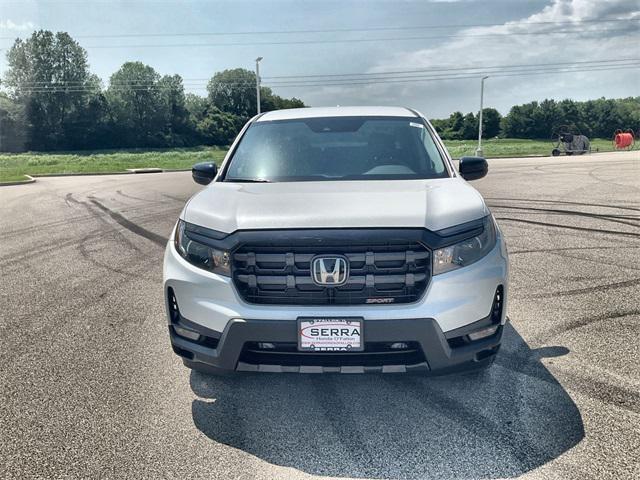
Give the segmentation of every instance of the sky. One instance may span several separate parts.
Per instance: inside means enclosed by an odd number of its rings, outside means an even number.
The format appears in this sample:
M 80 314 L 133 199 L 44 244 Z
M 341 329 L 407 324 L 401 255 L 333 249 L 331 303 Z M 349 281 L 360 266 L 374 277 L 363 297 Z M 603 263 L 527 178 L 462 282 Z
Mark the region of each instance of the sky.
M 107 0 L 0 0 L 0 77 L 7 68 L 5 53 L 16 37 L 26 38 L 35 29 L 69 32 L 87 50 L 91 70 L 107 85 L 109 77 L 126 61 L 139 60 L 154 67 L 160 74 L 181 74 L 187 91 L 204 95 L 207 80 L 217 71 L 239 67 L 255 69 L 254 58 L 262 56 L 261 77 L 278 95 L 299 97 L 310 106 L 343 105 L 403 105 L 418 109 L 430 118 L 444 118 L 454 111 L 478 111 L 481 75 L 486 72 L 484 105 L 506 113 L 512 105 L 548 98 L 584 100 L 602 97 L 613 98 L 640 95 L 640 67 L 595 70 L 591 63 L 580 72 L 554 73 L 554 67 L 518 67 L 538 74 L 499 76 L 495 67 L 571 63 L 578 70 L 581 63 L 640 58 L 640 0 L 185 0 L 147 0 L 129 1 Z M 336 75 L 367 74 L 370 81 L 393 78 L 394 82 L 348 82 L 355 77 L 312 77 L 308 75 Z M 421 73 L 383 74 L 379 72 L 417 72 Z M 457 73 L 460 79 L 441 78 Z M 597 68 L 612 67 L 603 63 Z

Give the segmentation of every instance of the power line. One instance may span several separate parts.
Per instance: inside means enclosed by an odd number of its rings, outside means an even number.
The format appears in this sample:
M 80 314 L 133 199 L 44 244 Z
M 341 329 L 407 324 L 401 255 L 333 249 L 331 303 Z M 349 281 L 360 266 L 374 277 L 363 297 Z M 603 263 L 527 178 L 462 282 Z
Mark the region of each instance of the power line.
M 86 46 L 87 49 L 139 48 L 163 48 L 208 47 L 251 46 L 288 45 L 331 44 L 348 43 L 368 43 L 375 42 L 429 40 L 447 38 L 499 38 L 517 36 L 552 35 L 561 35 L 591 33 L 606 33 L 625 32 L 625 29 L 599 29 L 597 30 L 578 30 L 531 32 L 505 33 L 481 34 L 456 34 L 429 36 L 415 36 L 372 38 L 344 39 L 293 40 L 281 41 L 253 42 L 196 43 L 150 44 L 145 44 L 99 45 L 94 45 Z
M 381 77 L 380 78 L 404 76 L 408 78 L 415 78 L 411 75 L 425 76 L 425 74 L 438 75 L 442 72 L 459 72 L 477 75 L 484 74 L 494 74 L 498 71 L 509 71 L 515 69 L 537 69 L 547 67 L 567 68 L 585 66 L 616 66 L 632 62 L 640 62 L 640 58 L 623 58 L 612 60 L 593 60 L 570 62 L 562 62 L 527 64 L 520 64 L 485 66 L 461 66 L 457 67 L 447 66 L 433 66 L 426 69 L 379 72 L 302 75 L 288 75 L 265 77 L 260 77 L 265 80 L 270 80 L 269 84 L 274 85 L 286 83 L 329 82 L 333 80 L 362 80 Z M 85 79 L 75 81 L 65 81 L 59 82 L 43 81 L 25 82 L 21 85 L 36 86 L 64 86 L 85 85 Z M 157 83 L 141 82 L 111 82 L 109 86 L 153 86 Z M 183 78 L 182 85 L 206 84 L 211 78 Z M 242 84 L 255 85 L 255 81 L 232 82 L 235 85 Z
M 439 80 L 451 80 L 477 78 L 477 73 L 460 72 L 462 73 L 424 76 L 396 77 L 369 79 L 330 81 L 323 82 L 319 81 L 313 81 L 301 83 L 297 82 L 279 83 L 268 83 L 263 86 L 276 88 L 303 87 L 363 85 L 385 83 L 406 83 Z M 535 70 L 514 70 L 494 73 L 491 77 L 520 76 L 560 73 L 605 71 L 640 67 L 640 63 L 633 63 L 610 66 L 597 66 L 577 68 L 563 68 Z M 51 87 L 46 86 L 21 88 L 17 89 L 22 92 L 45 93 L 66 93 L 86 91 L 102 91 L 101 86 L 72 86 L 52 85 Z M 176 87 L 172 86 L 153 84 L 133 84 L 131 85 L 113 85 L 107 88 L 111 91 L 137 91 L 170 90 Z M 256 84 L 252 82 L 225 82 L 224 85 L 253 88 Z M 191 84 L 190 87 L 203 89 L 207 84 Z
M 500 71 L 478 72 L 468 72 L 470 71 L 437 74 L 439 73 L 413 75 L 401 75 L 382 77 L 350 78 L 345 79 L 323 80 L 305 80 L 297 81 L 297 80 L 273 82 L 267 82 L 271 85 L 283 85 L 295 83 L 300 85 L 321 83 L 325 84 L 334 83 L 338 84 L 342 82 L 359 81 L 365 82 L 373 80 L 381 80 L 394 79 L 392 80 L 404 79 L 409 80 L 422 78 L 426 76 L 430 78 L 444 77 L 449 78 L 458 75 L 467 75 L 480 76 L 485 73 L 494 76 L 505 73 L 522 73 L 542 71 L 540 69 L 534 70 L 521 68 L 519 69 L 505 69 Z M 560 70 L 580 68 L 606 68 L 622 66 L 631 66 L 640 65 L 639 61 L 604 65 L 594 65 L 555 67 L 549 67 L 541 69 L 545 71 L 554 70 Z
M 324 82 L 316 82 L 298 83 L 292 82 L 284 84 L 266 84 L 265 87 L 287 88 L 345 86 L 358 86 L 374 84 L 399 83 L 407 83 L 446 80 L 477 79 L 478 73 L 470 74 L 466 72 L 461 73 L 413 77 L 394 77 L 379 79 L 343 80 Z M 592 72 L 633 69 L 640 67 L 640 61 L 632 64 L 588 66 L 569 68 L 551 68 L 535 70 L 515 70 L 493 73 L 491 77 L 528 76 L 532 75 Z M 20 89 L 21 92 L 42 93 L 46 92 L 53 93 L 73 93 L 95 91 L 101 91 L 100 86 L 74 87 L 65 87 L 55 86 L 51 88 L 39 87 Z M 108 88 L 114 91 L 140 91 L 169 90 L 175 86 L 159 85 L 150 85 L 114 86 Z M 243 86 L 253 88 L 256 83 L 248 82 L 229 82 L 224 85 Z
M 531 22 L 523 21 L 500 23 L 468 23 L 446 24 L 433 24 L 417 26 L 384 26 L 360 28 L 303 29 L 295 30 L 244 31 L 208 32 L 142 33 L 89 34 L 83 35 L 74 35 L 74 38 L 131 38 L 154 37 L 179 37 L 212 36 L 257 35 L 278 35 L 301 34 L 369 32 L 378 31 L 409 31 L 433 29 L 458 28 L 471 28 L 505 26 L 512 27 L 538 25 L 552 25 L 571 26 L 589 24 L 618 23 L 636 22 L 640 20 L 635 18 L 615 18 L 613 19 L 597 19 L 566 21 L 535 21 Z M 0 40 L 14 40 L 16 37 L 4 36 Z
M 408 79 L 385 79 L 373 80 L 347 81 L 331 83 L 327 82 L 323 83 L 295 83 L 274 85 L 268 84 L 270 86 L 281 88 L 314 87 L 339 86 L 363 86 L 373 84 L 398 83 L 406 83 L 430 81 L 445 80 L 478 79 L 479 75 L 477 73 L 473 74 L 462 73 L 457 75 L 445 76 L 415 77 Z M 573 69 L 567 70 L 568 69 L 543 70 L 533 71 L 529 70 L 525 71 L 517 71 L 492 74 L 491 77 L 527 76 L 531 75 L 550 74 L 573 73 L 633 69 L 640 68 L 640 63 L 610 67 L 593 67 Z
M 524 72 L 522 73 L 540 71 L 540 69 L 534 70 L 526 68 L 516 68 L 514 69 L 506 69 L 494 71 L 483 71 L 479 72 L 473 71 L 469 71 L 446 73 L 426 73 L 418 74 L 386 76 L 382 77 L 378 76 L 355 78 L 341 78 L 322 80 L 324 79 L 298 80 L 283 80 L 272 82 L 267 82 L 271 85 L 284 85 L 294 83 L 302 85 L 308 84 L 325 83 L 323 84 L 356 81 L 383 80 L 392 79 L 405 79 L 410 80 L 415 78 L 430 77 L 449 77 L 457 75 L 471 75 L 480 76 L 483 74 L 488 74 L 493 76 L 500 73 Z M 614 64 L 600 65 L 581 65 L 569 66 L 547 67 L 542 70 L 561 70 L 573 68 L 603 68 L 623 66 L 636 65 L 640 63 L 639 61 L 632 61 L 630 62 L 622 62 Z
M 234 42 L 212 43 L 170 43 L 148 44 L 130 44 L 96 45 L 85 46 L 86 49 L 153 48 L 221 47 L 240 46 L 265 46 L 288 45 L 332 44 L 349 43 L 368 43 L 377 42 L 400 41 L 433 40 L 447 38 L 483 38 L 492 39 L 517 36 L 552 35 L 560 35 L 604 33 L 620 33 L 627 32 L 627 29 L 617 29 L 603 28 L 605 29 L 587 30 L 582 29 L 524 32 L 507 32 L 480 34 L 449 34 L 430 36 L 410 36 L 375 38 L 324 39 L 306 40 L 289 40 L 258 42 Z M 8 49 L 6 48 L 0 48 L 0 52 Z
M 570 62 L 539 63 L 535 64 L 517 64 L 489 66 L 484 65 L 480 66 L 452 67 L 450 65 L 442 66 L 433 66 L 428 69 L 409 70 L 399 71 L 392 71 L 361 73 L 322 74 L 306 75 L 262 76 L 260 77 L 264 79 L 307 78 L 342 77 L 373 75 L 388 75 L 418 73 L 423 73 L 433 71 L 479 70 L 480 72 L 491 73 L 490 70 L 509 68 L 519 68 L 521 67 L 534 68 L 550 66 L 569 66 L 587 64 L 601 64 L 616 63 L 630 61 L 640 61 L 640 58 L 623 58 L 612 60 L 594 60 Z

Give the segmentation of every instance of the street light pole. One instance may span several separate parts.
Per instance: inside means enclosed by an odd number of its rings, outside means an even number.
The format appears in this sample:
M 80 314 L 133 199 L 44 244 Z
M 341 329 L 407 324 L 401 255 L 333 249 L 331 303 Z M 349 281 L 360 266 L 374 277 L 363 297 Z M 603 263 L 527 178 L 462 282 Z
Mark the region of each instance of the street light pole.
M 260 82 L 261 84 L 259 69 L 259 62 L 264 58 L 262 57 L 257 57 L 255 61 L 256 63 L 256 87 L 257 109 L 257 114 L 261 114 L 260 97 Z
M 482 145 L 482 131 L 483 127 L 482 123 L 483 117 L 483 101 L 484 85 L 484 81 L 490 76 L 483 76 L 481 79 L 480 102 L 479 120 L 478 135 L 478 147 L 476 151 L 476 156 L 481 157 L 483 156 Z

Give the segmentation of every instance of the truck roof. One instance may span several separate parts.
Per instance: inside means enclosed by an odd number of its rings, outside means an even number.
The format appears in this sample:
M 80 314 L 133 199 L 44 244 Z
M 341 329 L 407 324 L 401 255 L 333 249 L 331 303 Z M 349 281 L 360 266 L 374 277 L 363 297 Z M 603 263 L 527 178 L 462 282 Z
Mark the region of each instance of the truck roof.
M 302 108 L 278 110 L 265 113 L 255 121 L 259 122 L 263 121 L 284 120 L 307 118 L 353 116 L 374 116 L 397 117 L 417 117 L 416 113 L 405 107 L 377 106 L 337 106 L 335 107 L 320 107 Z

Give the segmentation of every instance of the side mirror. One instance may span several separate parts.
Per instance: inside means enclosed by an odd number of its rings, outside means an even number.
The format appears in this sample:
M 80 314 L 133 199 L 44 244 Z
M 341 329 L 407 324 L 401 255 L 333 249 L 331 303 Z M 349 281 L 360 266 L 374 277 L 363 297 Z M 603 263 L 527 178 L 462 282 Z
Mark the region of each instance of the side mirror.
M 483 178 L 488 172 L 488 163 L 483 157 L 462 157 L 459 161 L 459 173 L 464 179 L 469 181 Z
M 204 162 L 196 164 L 192 167 L 192 177 L 195 182 L 202 185 L 208 185 L 214 179 L 217 174 L 217 167 L 215 163 L 209 162 Z

